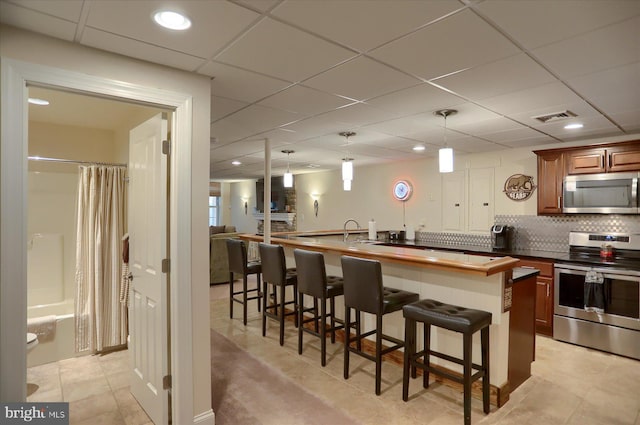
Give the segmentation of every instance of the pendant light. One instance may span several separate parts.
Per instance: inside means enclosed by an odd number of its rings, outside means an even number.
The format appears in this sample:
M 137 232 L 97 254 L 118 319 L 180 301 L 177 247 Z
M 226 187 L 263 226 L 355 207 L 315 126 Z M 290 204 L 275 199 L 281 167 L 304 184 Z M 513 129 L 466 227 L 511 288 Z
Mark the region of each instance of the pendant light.
M 448 116 L 456 114 L 459 111 L 451 109 L 444 109 L 433 112 L 437 116 L 442 116 L 444 119 L 444 147 L 439 150 L 439 173 L 446 173 L 453 172 L 453 149 L 447 146 L 447 125 L 446 121 Z
M 289 156 L 290 154 L 296 152 L 292 150 L 283 150 L 280 152 L 287 154 L 287 170 L 284 174 L 284 186 L 285 188 L 289 188 L 293 187 L 293 175 L 290 171 Z
M 340 132 L 339 135 L 346 138 L 347 156 L 343 159 L 342 166 L 342 170 L 343 188 L 346 192 L 351 190 L 351 183 L 353 179 L 353 158 L 349 158 L 349 151 L 348 147 L 349 141 L 349 137 L 353 136 L 357 133 L 353 132 Z

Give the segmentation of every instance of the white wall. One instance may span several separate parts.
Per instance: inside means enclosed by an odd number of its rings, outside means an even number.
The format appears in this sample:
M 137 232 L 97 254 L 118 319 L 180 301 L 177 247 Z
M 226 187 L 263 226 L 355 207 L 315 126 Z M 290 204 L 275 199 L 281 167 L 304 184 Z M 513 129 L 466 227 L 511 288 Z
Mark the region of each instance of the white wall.
M 230 208 L 230 216 L 231 224 L 236 226 L 237 231 L 244 233 L 257 233 L 257 222 L 253 217 L 252 213 L 254 212 L 256 204 L 256 180 L 248 180 L 229 184 L 230 189 L 229 192 L 228 201 Z M 245 215 L 244 202 L 247 201 L 247 210 Z
M 192 96 L 193 118 L 191 149 L 191 200 L 191 282 L 177 282 L 190 292 L 192 304 L 193 373 L 193 412 L 195 416 L 206 414 L 211 410 L 210 355 L 208 262 L 207 199 L 208 193 L 209 157 L 210 78 L 89 48 L 5 26 L 0 26 L 0 50 L 2 57 L 91 75 L 111 80 L 125 82 L 146 87 L 159 87 L 177 93 L 185 93 Z M 4 109 L 12 106 L 3 104 Z

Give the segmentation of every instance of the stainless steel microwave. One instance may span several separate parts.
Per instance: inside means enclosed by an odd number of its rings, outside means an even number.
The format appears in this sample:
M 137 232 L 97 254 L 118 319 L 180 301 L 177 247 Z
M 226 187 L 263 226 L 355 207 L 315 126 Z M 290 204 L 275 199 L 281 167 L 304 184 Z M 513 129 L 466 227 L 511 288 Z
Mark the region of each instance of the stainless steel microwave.
M 640 209 L 638 193 L 638 182 L 640 178 L 640 172 L 626 172 L 624 173 L 610 173 L 577 175 L 565 176 L 563 183 L 563 213 L 630 214 L 640 214 Z

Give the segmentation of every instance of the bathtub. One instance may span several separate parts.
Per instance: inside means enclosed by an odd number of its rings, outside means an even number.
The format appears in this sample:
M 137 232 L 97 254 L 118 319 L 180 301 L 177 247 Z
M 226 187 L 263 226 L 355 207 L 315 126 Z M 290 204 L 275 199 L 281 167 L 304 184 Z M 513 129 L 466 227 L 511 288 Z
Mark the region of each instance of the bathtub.
M 27 310 L 27 315 L 28 319 L 42 317 L 52 315 L 56 316 L 56 328 L 54 340 L 39 343 L 36 347 L 27 354 L 27 367 L 35 366 L 87 354 L 87 353 L 76 354 L 74 349 L 75 339 L 74 306 L 74 299 L 68 299 L 63 301 L 49 304 L 29 306 Z

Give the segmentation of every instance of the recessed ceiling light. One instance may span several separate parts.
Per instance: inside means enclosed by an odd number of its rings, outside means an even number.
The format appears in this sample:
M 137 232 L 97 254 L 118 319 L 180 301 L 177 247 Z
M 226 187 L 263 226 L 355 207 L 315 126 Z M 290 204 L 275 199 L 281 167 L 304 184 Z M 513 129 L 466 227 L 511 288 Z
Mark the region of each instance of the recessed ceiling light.
M 239 161 L 237 160 L 233 160 L 235 161 L 232 161 L 232 165 L 233 165 L 237 166 L 243 164 Z
M 576 129 L 583 128 L 583 124 L 579 123 L 571 123 L 573 124 L 568 124 L 564 126 L 564 129 Z
M 49 105 L 49 101 L 43 99 L 35 98 L 28 98 L 28 102 L 31 104 L 44 106 Z
M 417 145 L 412 148 L 414 150 L 412 151 L 421 152 L 423 151 L 427 148 L 423 145 Z
M 190 19 L 183 15 L 177 12 L 166 10 L 162 10 L 156 12 L 153 16 L 156 23 L 166 28 L 173 30 L 185 30 L 191 27 L 191 23 Z

